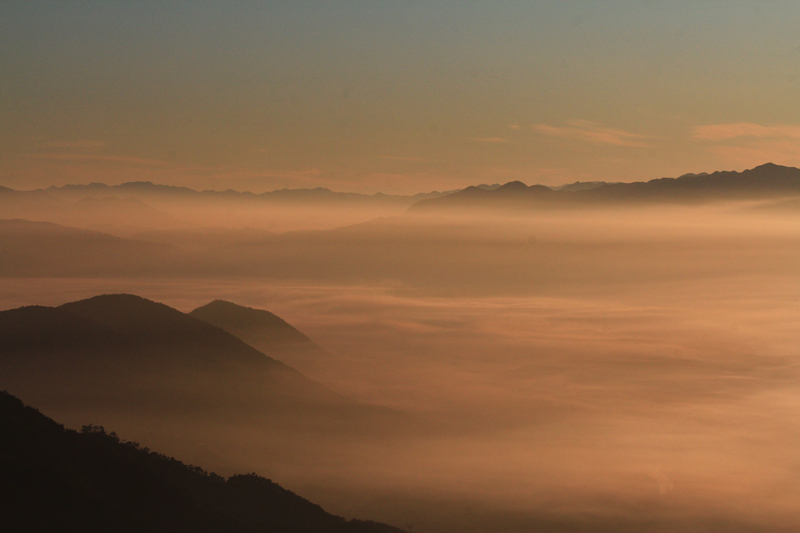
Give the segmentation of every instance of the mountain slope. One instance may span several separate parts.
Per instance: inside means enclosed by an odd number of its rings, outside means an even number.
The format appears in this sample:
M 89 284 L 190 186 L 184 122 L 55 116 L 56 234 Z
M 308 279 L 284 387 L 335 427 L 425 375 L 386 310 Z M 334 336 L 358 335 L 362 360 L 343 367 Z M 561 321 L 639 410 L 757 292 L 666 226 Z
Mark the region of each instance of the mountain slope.
M 217 300 L 189 312 L 189 315 L 215 326 L 232 334 L 266 354 L 271 354 L 277 358 L 301 369 L 314 360 L 328 357 L 328 354 L 305 335 L 279 317 L 268 311 L 241 306 L 227 301 Z
M 100 232 L 78 229 L 47 222 L 33 222 L 24 219 L 0 220 L 0 276 L 13 277 L 56 276 L 68 277 L 77 276 L 149 274 L 162 271 L 165 265 L 176 264 L 182 253 L 172 246 L 116 237 Z
M 116 429 L 136 439 L 150 442 L 167 451 L 227 472 L 252 464 L 248 458 L 282 468 L 292 464 L 307 464 L 309 456 L 335 461 L 338 453 L 351 454 L 354 439 L 380 438 L 408 430 L 413 418 L 391 409 L 355 402 L 337 394 L 276 359 L 267 356 L 227 332 L 167 306 L 132 295 L 104 295 L 55 307 L 27 307 L 0 312 L 0 386 L 68 424 L 75 425 L 88 421 Z
M 157 399 L 163 412 L 231 408 L 255 412 L 279 405 L 294 404 L 345 404 L 345 400 L 282 363 L 267 356 L 225 331 L 164 305 L 131 295 L 118 294 L 100 296 L 63 305 L 57 308 L 30 307 L 0 312 L 0 367 L 5 371 L 2 386 L 18 387 L 29 397 L 54 400 L 58 396 L 65 401 L 79 399 L 88 405 L 101 399 L 125 404 L 130 407 L 145 405 Z M 44 381 L 51 384 L 45 391 L 38 385 Z
M 320 507 L 266 479 L 253 474 L 232 476 L 229 480 L 140 447 L 136 443 L 126 442 L 96 426 L 85 426 L 81 433 L 67 429 L 3 391 L 0 395 L 0 524 L 5 531 L 24 532 L 54 531 L 253 532 L 297 533 L 308 531 L 339 533 L 400 533 L 398 529 L 382 524 L 354 520 L 350 521 L 328 514 Z
M 222 300 L 215 300 L 188 313 L 188 315 L 223 329 L 255 346 L 251 339 L 263 338 L 265 343 L 274 344 L 313 344 L 309 338 L 279 317 L 268 311 L 246 307 Z

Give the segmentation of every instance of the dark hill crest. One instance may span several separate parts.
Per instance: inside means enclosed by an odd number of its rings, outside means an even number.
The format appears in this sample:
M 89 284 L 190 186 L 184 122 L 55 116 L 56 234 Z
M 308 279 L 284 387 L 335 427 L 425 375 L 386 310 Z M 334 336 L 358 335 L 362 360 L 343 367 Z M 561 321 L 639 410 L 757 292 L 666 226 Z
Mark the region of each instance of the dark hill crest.
M 270 335 L 277 342 L 311 342 L 308 337 L 276 315 L 266 310 L 242 306 L 225 300 L 215 300 L 192 311 L 188 315 L 231 332 L 244 330 L 261 329 L 264 335 Z
M 105 326 L 126 336 L 131 345 L 181 345 L 181 350 L 172 352 L 175 357 L 195 355 L 197 362 L 222 363 L 234 362 L 263 365 L 270 367 L 284 367 L 283 363 L 264 355 L 231 334 L 161 303 L 131 294 L 106 294 L 65 304 L 58 308 L 71 314 Z
M 323 433 L 345 433 L 369 427 L 371 432 L 396 431 L 411 419 L 404 414 L 387 408 L 360 403 L 341 396 L 278 359 L 270 357 L 227 331 L 163 304 L 130 294 L 106 294 L 56 307 L 25 307 L 0 312 L 0 388 L 30 399 L 33 404 L 70 422 L 82 417 L 138 435 L 143 430 L 169 435 L 153 426 L 167 420 L 208 431 L 209 420 L 244 421 L 299 436 L 312 428 Z M 327 354 L 307 340 L 300 354 L 318 358 Z M 208 442 L 224 441 L 225 436 L 203 435 Z M 296 353 L 272 349 L 271 356 Z
M 26 307 L 0 312 L 0 386 L 35 399 L 38 405 L 54 407 L 75 402 L 92 412 L 116 405 L 120 409 L 150 409 L 150 405 L 159 405 L 162 412 L 202 412 L 210 408 L 231 410 L 241 416 L 271 416 L 280 413 L 279 405 L 348 406 L 350 402 L 277 360 L 264 354 L 228 332 L 163 304 L 130 294 L 106 294 L 56 307 Z
M 314 369 L 316 362 L 329 359 L 329 354 L 301 332 L 278 316 L 266 310 L 247 307 L 223 300 L 215 300 L 190 312 L 189 315 L 228 332 L 264 353 L 272 356 L 302 371 Z

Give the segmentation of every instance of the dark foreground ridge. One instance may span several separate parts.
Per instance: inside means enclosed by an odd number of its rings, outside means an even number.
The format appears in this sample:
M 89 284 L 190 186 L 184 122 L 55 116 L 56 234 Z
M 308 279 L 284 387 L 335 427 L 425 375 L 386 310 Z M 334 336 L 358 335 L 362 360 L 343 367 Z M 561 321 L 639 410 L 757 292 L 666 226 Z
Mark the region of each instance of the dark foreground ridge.
M 125 441 L 97 426 L 84 426 L 82 432 L 66 429 L 5 391 L 0 391 L 0 530 L 19 533 L 50 531 L 180 532 L 367 533 L 402 533 L 399 529 L 372 521 L 348 520 L 327 513 L 322 508 L 268 480 L 254 474 L 232 476 L 227 479 Z

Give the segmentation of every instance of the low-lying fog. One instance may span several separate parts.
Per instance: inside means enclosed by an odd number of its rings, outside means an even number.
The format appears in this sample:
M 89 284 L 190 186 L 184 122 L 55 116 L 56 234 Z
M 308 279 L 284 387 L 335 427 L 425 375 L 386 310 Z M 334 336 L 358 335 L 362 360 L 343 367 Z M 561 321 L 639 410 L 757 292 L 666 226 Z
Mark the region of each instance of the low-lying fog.
M 800 524 L 800 224 L 794 214 L 755 211 L 741 206 L 638 209 L 634 211 L 556 211 L 529 217 L 485 218 L 396 217 L 332 231 L 291 233 L 203 246 L 195 238 L 186 248 L 194 269 L 191 279 L 182 274 L 180 261 L 149 277 L 0 279 L 0 309 L 32 304 L 57 304 L 107 292 L 135 293 L 186 311 L 218 298 L 273 311 L 331 353 L 330 358 L 297 362 L 299 371 L 349 397 L 414 413 L 440 427 L 441 431 L 377 442 L 330 443 L 331 450 L 288 464 L 259 453 L 259 440 L 275 439 L 254 427 L 225 428 L 232 438 L 228 457 L 207 469 L 259 472 L 336 513 L 385 521 L 416 532 L 559 531 L 796 531 Z M 151 239 L 181 247 L 181 232 L 151 235 Z M 336 446 L 352 446 L 350 454 Z

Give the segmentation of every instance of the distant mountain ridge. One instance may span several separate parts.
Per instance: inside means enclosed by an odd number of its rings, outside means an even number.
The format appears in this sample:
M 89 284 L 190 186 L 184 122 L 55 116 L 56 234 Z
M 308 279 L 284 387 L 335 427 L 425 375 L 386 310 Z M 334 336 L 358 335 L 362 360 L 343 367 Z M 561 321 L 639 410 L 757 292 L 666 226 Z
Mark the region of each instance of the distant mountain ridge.
M 510 182 L 493 190 L 471 187 L 440 198 L 422 200 L 409 208 L 410 212 L 422 212 L 458 208 L 514 208 L 606 205 L 616 203 L 636 204 L 665 202 L 670 203 L 698 203 L 722 200 L 770 199 L 800 195 L 800 169 L 768 163 L 742 172 L 724 171 L 707 174 L 686 174 L 677 178 L 661 178 L 644 182 L 622 183 L 593 183 L 588 186 L 578 183 L 554 189 L 540 185 L 528 186 L 518 181 Z
M 162 196 L 175 198 L 242 199 L 249 200 L 302 201 L 325 200 L 410 202 L 415 206 L 432 205 L 437 199 L 474 195 L 476 189 L 488 193 L 501 191 L 500 196 L 510 189 L 533 188 L 537 191 L 550 190 L 561 192 L 580 193 L 570 199 L 603 198 L 617 197 L 629 199 L 652 192 L 671 193 L 674 198 L 679 198 L 678 190 L 689 193 L 710 193 L 714 192 L 733 197 L 744 192 L 770 194 L 797 192 L 800 187 L 797 182 L 800 178 L 800 169 L 767 163 L 745 171 L 719 171 L 711 173 L 688 173 L 676 178 L 659 178 L 644 182 L 629 182 L 581 181 L 555 186 L 534 185 L 528 186 L 518 180 L 504 184 L 482 184 L 461 189 L 425 192 L 408 195 L 378 193 L 372 194 L 334 191 L 324 187 L 290 189 L 286 188 L 260 193 L 232 190 L 198 190 L 183 186 L 159 184 L 147 181 L 127 182 L 117 185 L 108 185 L 104 183 L 74 184 L 31 190 L 16 190 L 0 185 L 0 202 L 10 200 L 14 202 L 63 198 L 135 198 L 151 196 Z
M 334 220 L 347 224 L 389 214 L 399 214 L 417 201 L 449 194 L 454 191 L 420 193 L 415 195 L 367 194 L 334 191 L 320 187 L 309 189 L 282 189 L 258 194 L 250 192 L 206 190 L 199 191 L 186 187 L 145 182 L 130 182 L 117 185 L 102 184 L 53 186 L 29 191 L 19 191 L 0 187 L 0 217 L 7 219 L 20 219 L 49 222 L 86 229 L 98 229 L 117 236 L 128 237 L 144 232 L 206 227 L 237 229 L 245 227 L 259 227 L 276 231 L 296 229 L 329 229 Z
M 399 529 L 380 523 L 340 518 L 269 480 L 254 474 L 233 476 L 226 479 L 125 441 L 97 426 L 83 426 L 83 432 L 70 431 L 4 391 L 0 391 L 0 528 L 17 533 L 48 531 L 77 531 L 239 533 L 271 532 L 278 533 L 299 533 L 310 531 L 325 533 L 402 533 Z
M 350 192 L 338 192 L 324 187 L 291 189 L 287 188 L 259 193 L 229 189 L 225 190 L 196 190 L 188 187 L 158 184 L 145 181 L 141 182 L 127 182 L 117 185 L 108 185 L 103 183 L 75 184 L 60 186 L 53 186 L 33 191 L 15 191 L 23 194 L 37 192 L 44 193 L 57 197 L 72 197 L 76 198 L 119 195 L 123 198 L 131 197 L 160 195 L 176 198 L 202 198 L 217 199 L 221 198 L 255 200 L 294 201 L 327 200 L 356 201 L 369 201 L 412 202 L 428 198 L 433 198 L 449 194 L 456 190 L 426 192 L 409 195 L 386 194 L 384 193 L 366 194 Z

